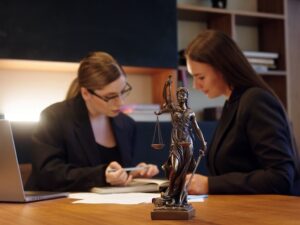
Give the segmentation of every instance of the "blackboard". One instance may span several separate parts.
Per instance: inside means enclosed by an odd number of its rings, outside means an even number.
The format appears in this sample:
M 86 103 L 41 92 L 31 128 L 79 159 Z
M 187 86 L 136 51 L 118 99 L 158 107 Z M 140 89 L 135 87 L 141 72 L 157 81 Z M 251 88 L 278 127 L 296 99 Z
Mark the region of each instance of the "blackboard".
M 25 59 L 77 62 L 90 51 L 106 51 L 113 55 L 122 65 L 133 66 L 175 68 L 177 64 L 177 37 L 176 0 L 88 0 L 82 1 L 76 0 L 72 1 L 62 0 L 28 0 L 24 1 L 12 0 L 0 0 L 0 58 Z

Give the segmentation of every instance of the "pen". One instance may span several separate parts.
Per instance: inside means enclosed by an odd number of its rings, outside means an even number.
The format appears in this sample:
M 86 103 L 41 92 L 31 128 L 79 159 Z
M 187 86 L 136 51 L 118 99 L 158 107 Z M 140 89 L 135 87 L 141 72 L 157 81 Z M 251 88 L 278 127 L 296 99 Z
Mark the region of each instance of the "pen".
M 149 168 L 149 166 L 139 166 L 135 167 L 131 167 L 123 168 L 124 171 L 130 171 L 141 170 Z M 107 172 L 114 172 L 120 169 L 108 169 Z

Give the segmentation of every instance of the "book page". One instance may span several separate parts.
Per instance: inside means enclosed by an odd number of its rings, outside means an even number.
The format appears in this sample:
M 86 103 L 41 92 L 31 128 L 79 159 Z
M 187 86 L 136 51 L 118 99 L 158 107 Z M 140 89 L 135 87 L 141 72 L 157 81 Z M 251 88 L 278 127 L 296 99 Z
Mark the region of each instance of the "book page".
M 132 185 L 147 184 L 152 184 L 163 185 L 169 182 L 168 181 L 167 179 L 161 179 L 145 178 L 134 178 L 132 182 L 131 183 Z
M 162 185 L 166 185 L 168 184 L 168 180 L 153 179 L 139 178 L 137 179 L 133 179 L 133 181 L 127 186 L 115 186 L 97 187 L 93 187 L 90 191 L 94 193 L 104 194 L 119 193 L 141 192 L 159 192 L 159 187 Z

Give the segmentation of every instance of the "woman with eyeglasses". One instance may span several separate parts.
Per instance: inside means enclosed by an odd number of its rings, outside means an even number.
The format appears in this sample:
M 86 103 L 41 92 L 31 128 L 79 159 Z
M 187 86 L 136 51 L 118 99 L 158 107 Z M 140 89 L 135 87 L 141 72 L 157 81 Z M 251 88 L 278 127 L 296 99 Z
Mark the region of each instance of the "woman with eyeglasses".
M 143 162 L 136 165 L 147 168 L 128 173 L 122 168 L 132 166 L 133 148 L 135 137 L 135 123 L 131 118 L 121 112 L 120 109 L 132 88 L 127 81 L 125 73 L 122 68 L 113 57 L 104 52 L 94 52 L 89 54 L 80 62 L 77 77 L 72 83 L 68 92 L 66 100 L 52 105 L 43 110 L 38 127 L 33 137 L 33 173 L 27 185 L 27 189 L 55 191 L 87 191 L 94 186 L 116 185 L 121 186 L 126 185 L 135 177 L 152 177 L 159 172 L 157 166 Z

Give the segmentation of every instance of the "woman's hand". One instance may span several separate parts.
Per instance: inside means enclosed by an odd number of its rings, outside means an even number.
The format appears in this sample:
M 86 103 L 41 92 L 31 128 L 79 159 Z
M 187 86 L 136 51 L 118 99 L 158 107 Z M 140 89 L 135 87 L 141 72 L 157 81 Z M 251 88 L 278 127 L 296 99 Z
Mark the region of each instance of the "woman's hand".
M 123 170 L 122 166 L 117 162 L 113 161 L 108 166 L 105 171 L 106 181 L 108 183 L 111 185 L 126 186 L 132 179 L 132 175 L 128 174 L 127 172 Z M 114 171 L 109 171 L 112 170 Z
M 208 194 L 208 178 L 209 177 L 198 174 L 194 174 L 194 175 L 189 185 L 187 190 L 188 192 L 188 194 L 198 195 L 203 194 Z M 186 177 L 186 182 L 188 182 L 192 174 L 188 174 Z
M 150 178 L 158 174 L 159 172 L 158 167 L 155 165 L 151 164 L 147 164 L 143 162 L 137 165 L 137 167 L 145 167 L 145 169 L 144 169 L 133 171 L 130 173 L 132 176 L 132 177 L 136 178 L 134 177 Z

